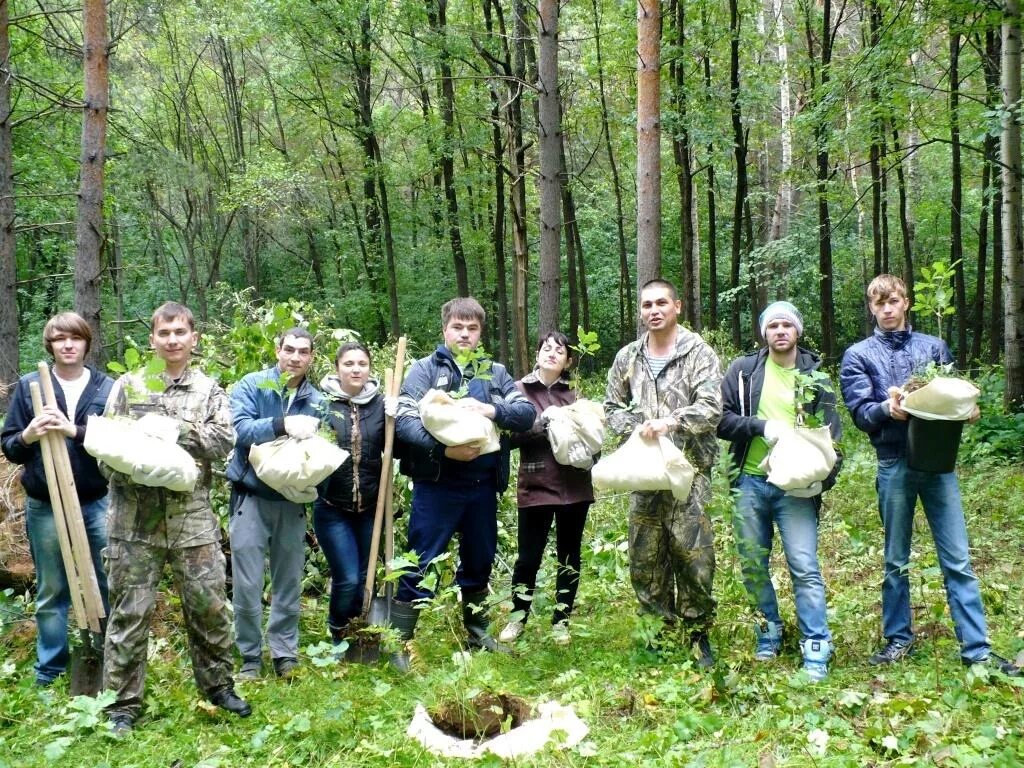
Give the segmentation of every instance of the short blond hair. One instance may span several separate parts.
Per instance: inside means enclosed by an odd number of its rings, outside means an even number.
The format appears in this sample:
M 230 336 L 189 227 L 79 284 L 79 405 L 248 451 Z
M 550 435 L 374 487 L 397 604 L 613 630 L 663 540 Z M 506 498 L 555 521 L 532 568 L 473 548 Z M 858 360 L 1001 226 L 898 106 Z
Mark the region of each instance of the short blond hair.
M 869 303 L 873 303 L 877 299 L 883 299 L 888 298 L 891 294 L 896 293 L 903 298 L 907 298 L 907 289 L 905 283 L 900 277 L 888 273 L 884 273 L 875 277 L 869 284 L 866 292 Z

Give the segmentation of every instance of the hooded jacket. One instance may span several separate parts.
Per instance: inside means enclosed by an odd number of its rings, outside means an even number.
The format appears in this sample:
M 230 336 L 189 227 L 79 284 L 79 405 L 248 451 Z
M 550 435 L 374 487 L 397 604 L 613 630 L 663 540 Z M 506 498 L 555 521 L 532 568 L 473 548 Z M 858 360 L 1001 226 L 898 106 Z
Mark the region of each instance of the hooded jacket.
M 906 455 L 908 422 L 892 419 L 888 409 L 888 388 L 892 386 L 901 387 L 916 373 L 932 362 L 943 364 L 953 362 L 947 343 L 936 337 L 916 332 L 908 325 L 904 331 L 886 331 L 876 328 L 872 336 L 850 347 L 843 356 L 840 372 L 840 385 L 846 405 L 857 427 L 867 433 L 879 459 L 901 458 Z
M 231 411 L 236 440 L 226 471 L 227 478 L 238 490 L 271 500 L 284 500 L 283 496 L 269 487 L 258 478 L 248 458 L 251 445 L 266 443 L 285 435 L 284 417 L 288 415 L 307 415 L 319 418 L 322 396 L 305 377 L 300 384 L 292 400 L 285 409 L 284 393 L 278 383 L 283 375 L 276 365 L 267 369 L 246 375 L 236 383 L 230 394 Z
M 521 508 L 546 505 L 567 505 L 594 500 L 590 471 L 560 464 L 555 460 L 546 431 L 546 427 L 540 416 L 548 406 L 565 406 L 577 401 L 576 393 L 564 378 L 559 378 L 550 386 L 546 385 L 533 371 L 515 384 L 536 409 L 537 418 L 532 428 L 526 432 L 514 434 L 511 439 L 512 445 L 520 448 L 520 457 L 517 490 L 517 505 Z
M 763 437 L 766 421 L 756 417 L 764 381 L 765 367 L 769 352 L 766 347 L 736 359 L 731 363 L 722 382 L 723 412 L 717 430 L 718 437 L 730 442 L 731 463 L 737 474 L 733 479 L 733 485 L 737 482 L 753 438 Z M 833 441 L 838 441 L 841 435 L 841 425 L 836 408 L 835 392 L 816 387 L 814 399 L 805 408 L 806 412 L 820 416 L 823 424 L 828 424 Z M 821 362 L 818 354 L 799 346 L 795 366 L 800 373 L 807 374 L 820 368 Z M 837 463 L 822 485 L 823 491 L 834 487 L 843 458 L 837 452 Z
M 384 443 L 385 423 L 384 400 L 376 380 L 370 379 L 359 394 L 354 396 L 347 394 L 341 387 L 340 381 L 336 375 L 328 375 L 321 382 L 320 387 L 328 404 L 327 419 L 335 434 L 338 445 L 350 453 L 350 457 L 326 480 L 320 491 L 320 498 L 338 509 L 359 513 L 374 513 L 378 495 Z
M 418 404 L 429 389 L 451 392 L 459 390 L 466 377 L 471 396 L 495 406 L 495 425 L 502 431 L 522 432 L 531 428 L 537 416 L 533 406 L 516 387 L 514 381 L 502 364 L 493 361 L 486 381 L 480 376 L 475 382 L 464 375 L 447 347 L 440 345 L 433 354 L 415 361 L 404 380 L 399 398 L 396 431 L 400 446 L 400 471 L 414 480 L 453 482 L 468 478 L 481 477 L 495 473 L 497 492 L 502 492 L 508 487 L 510 442 L 507 434 L 501 434 L 501 446 L 498 454 L 488 454 L 468 462 L 453 461 L 445 456 L 445 447 L 426 430 L 419 415 Z
M 105 496 L 108 489 L 107 479 L 100 473 L 96 460 L 84 450 L 85 426 L 89 415 L 102 415 L 114 380 L 87 365 L 90 376 L 74 414 L 67 414 L 67 405 L 62 388 L 51 370 L 51 378 L 59 407 L 77 427 L 75 438 L 65 438 L 79 502 L 85 504 Z M 20 435 L 33 418 L 33 408 L 30 391 L 30 383 L 39 380 L 38 372 L 31 372 L 20 379 L 12 396 L 0 438 L 4 455 L 13 463 L 23 465 L 21 481 L 27 495 L 35 499 L 49 503 L 49 496 L 43 466 L 40 441 L 27 446 Z

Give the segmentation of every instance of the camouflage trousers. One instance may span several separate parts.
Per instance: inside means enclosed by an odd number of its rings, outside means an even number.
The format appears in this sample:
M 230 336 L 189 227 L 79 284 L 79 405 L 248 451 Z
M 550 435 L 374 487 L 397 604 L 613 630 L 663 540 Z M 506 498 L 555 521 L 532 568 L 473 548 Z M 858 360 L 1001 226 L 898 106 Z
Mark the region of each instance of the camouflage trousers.
M 165 563 L 170 563 L 176 587 L 180 596 L 188 638 L 194 678 L 199 690 L 207 697 L 220 688 L 232 684 L 232 632 L 225 594 L 225 559 L 219 544 L 213 543 L 185 548 L 168 548 L 143 542 L 111 539 L 106 552 L 106 565 L 110 589 L 110 607 L 104 653 L 104 687 L 116 693 L 118 699 L 107 709 L 111 716 L 123 714 L 136 719 L 142 710 L 151 617 L 155 609 L 157 589 Z
M 712 596 L 712 584 L 715 566 L 712 525 L 704 509 L 711 496 L 710 478 L 699 473 L 694 479 L 690 494 L 685 502 L 676 500 L 670 492 L 636 492 L 631 495 L 629 514 L 629 556 L 631 581 L 643 612 L 658 615 L 671 624 L 681 623 L 695 629 L 710 626 L 716 606 Z

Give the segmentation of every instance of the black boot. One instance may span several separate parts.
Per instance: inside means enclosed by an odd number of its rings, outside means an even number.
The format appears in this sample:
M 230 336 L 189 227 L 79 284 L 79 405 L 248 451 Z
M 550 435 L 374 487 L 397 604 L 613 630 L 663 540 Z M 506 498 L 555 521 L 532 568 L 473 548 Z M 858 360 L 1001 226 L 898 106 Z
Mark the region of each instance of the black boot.
M 410 657 L 408 643 L 412 640 L 419 617 L 420 610 L 409 603 L 397 601 L 392 602 L 390 613 L 390 627 L 396 630 L 402 643 L 401 648 L 390 655 L 390 662 L 395 669 L 403 673 L 408 673 L 410 669 Z
M 511 653 L 511 648 L 501 643 L 488 634 L 488 622 L 485 602 L 489 592 L 485 590 L 471 593 L 463 592 L 462 599 L 462 610 L 464 626 L 467 632 L 467 648 L 472 649 L 480 649 L 492 652 L 505 653 Z

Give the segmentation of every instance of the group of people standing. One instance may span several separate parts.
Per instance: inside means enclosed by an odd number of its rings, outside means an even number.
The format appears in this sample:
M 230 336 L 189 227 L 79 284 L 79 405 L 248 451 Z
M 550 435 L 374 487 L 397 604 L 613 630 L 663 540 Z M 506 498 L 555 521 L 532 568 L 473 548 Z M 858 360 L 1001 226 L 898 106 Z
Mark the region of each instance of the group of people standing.
M 199 337 L 189 308 L 169 301 L 152 314 L 150 345 L 165 365 L 157 388 L 124 376 L 116 382 L 85 364 L 92 332 L 80 316 L 66 312 L 48 320 L 43 334 L 58 404 L 34 415 L 28 388 L 39 374 L 25 375 L 15 390 L 2 433 L 3 454 L 23 467 L 27 530 L 37 574 L 37 685 L 48 686 L 68 666 L 68 593 L 38 443 L 47 432 L 61 432 L 67 443 L 96 573 L 108 614 L 103 682 L 117 697 L 108 710 L 116 733 L 128 733 L 141 713 L 150 622 L 164 565 L 169 563 L 181 598 L 196 684 L 212 704 L 244 718 L 252 709 L 235 691 L 234 680 L 262 677 L 266 647 L 274 674 L 287 678 L 299 664 L 298 629 L 307 524 L 305 505 L 288 499 L 261 481 L 248 459 L 250 447 L 283 437 L 308 438 L 326 424 L 350 456 L 321 487 L 313 507 L 313 529 L 332 573 L 327 625 L 333 641 L 342 643 L 361 608 L 381 472 L 386 419 L 395 418 L 400 470 L 414 483 L 407 539 L 419 565 L 401 576 L 389 620 L 404 644 L 391 663 L 403 671 L 410 667 L 409 647 L 425 600 L 434 596 L 426 573 L 458 536 L 457 573 L 467 647 L 506 653 L 524 631 L 550 530 L 554 524 L 558 566 L 551 638 L 568 644 L 581 563 L 582 536 L 594 495 L 589 471 L 557 463 L 546 435 L 545 409 L 576 401 L 567 375 L 573 362 L 569 338 L 556 331 L 540 336 L 534 370 L 518 381 L 478 350 L 486 313 L 473 298 L 455 298 L 441 308 L 443 344 L 411 365 L 395 403 L 371 375 L 370 350 L 356 341 L 338 348 L 333 372 L 316 386 L 308 380 L 315 340 L 303 327 L 288 329 L 277 342 L 275 366 L 243 377 L 229 395 L 189 362 Z M 652 647 L 682 643 L 699 667 L 712 666 L 714 541 L 707 512 L 720 438 L 729 442 L 735 494 L 734 525 L 744 585 L 754 610 L 754 659 L 771 660 L 782 652 L 784 627 L 768 568 L 776 526 L 792 580 L 803 668 L 813 681 L 825 678 L 833 646 L 816 543 L 822 493 L 834 485 L 839 466 L 821 484 L 797 493 L 769 484 L 761 462 L 800 411 L 816 415 L 838 440 L 839 422 L 832 388 L 820 386 L 809 403 L 796 403 L 797 377 L 819 370 L 819 356 L 799 345 L 804 318 L 791 302 L 775 301 L 758 318 L 765 347 L 731 362 L 723 377 L 716 352 L 697 334 L 677 324 L 682 305 L 672 283 L 658 279 L 641 287 L 642 337 L 619 351 L 609 372 L 604 406 L 609 428 L 618 436 L 665 437 L 681 448 L 696 472 L 688 498 L 680 500 L 667 491 L 631 493 L 629 508 L 629 575 L 643 613 L 660 617 L 662 629 Z M 920 497 L 934 538 L 964 664 L 986 663 L 1012 676 L 1022 670 L 991 652 L 978 583 L 971 566 L 956 474 L 915 471 L 906 465 L 907 415 L 892 391 L 924 364 L 950 361 L 945 343 L 910 329 L 905 285 L 893 275 L 879 275 L 867 289 L 868 307 L 877 324 L 872 336 L 847 350 L 840 369 L 840 387 L 856 426 L 868 434 L 878 456 L 877 490 L 886 547 L 882 605 L 884 646 L 869 663 L 897 663 L 912 650 L 908 565 L 914 506 Z M 88 415 L 138 416 L 154 412 L 176 419 L 179 443 L 199 465 L 200 479 L 190 494 L 151 487 L 100 466 L 83 448 Z M 489 584 L 497 547 L 497 503 L 509 484 L 511 447 L 519 447 L 517 558 L 512 575 L 513 609 L 497 638 L 489 632 Z M 424 427 L 417 404 L 430 389 L 461 393 L 457 406 L 494 422 L 501 435 L 498 451 L 482 454 L 477 444 L 445 446 Z M 242 661 L 235 675 L 219 522 L 210 505 L 211 464 L 228 457 L 234 643 Z M 270 612 L 264 628 L 265 562 L 270 559 Z

